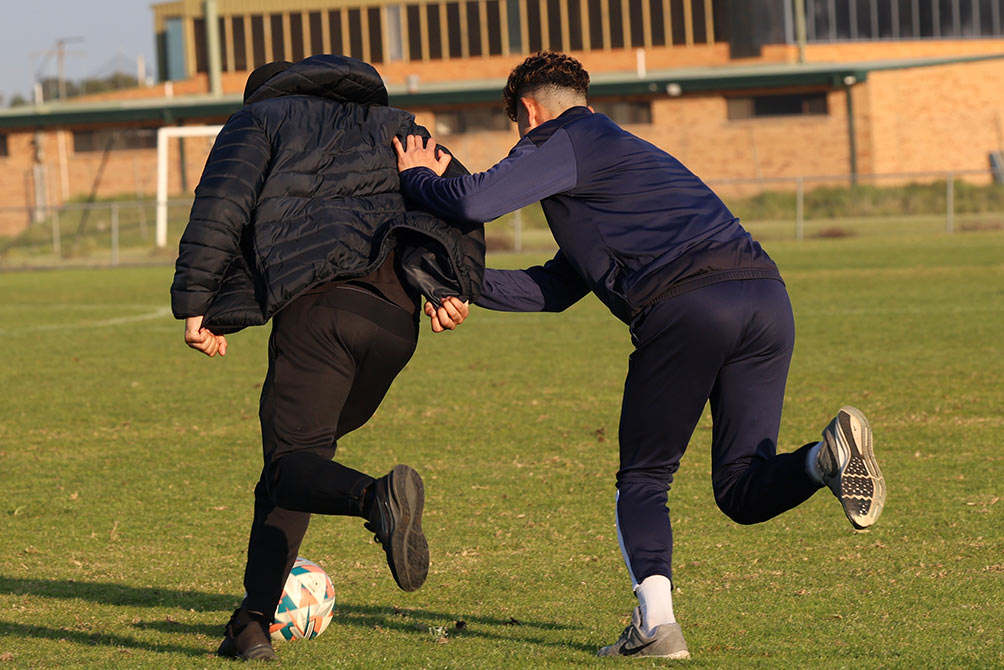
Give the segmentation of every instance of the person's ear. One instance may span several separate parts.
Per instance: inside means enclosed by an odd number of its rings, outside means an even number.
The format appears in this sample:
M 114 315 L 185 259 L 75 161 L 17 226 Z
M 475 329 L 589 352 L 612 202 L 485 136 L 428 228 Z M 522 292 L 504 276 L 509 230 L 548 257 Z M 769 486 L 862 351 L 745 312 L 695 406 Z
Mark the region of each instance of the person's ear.
M 526 110 L 528 124 L 527 131 L 532 130 L 538 126 L 544 121 L 542 108 L 535 99 L 528 97 L 521 97 L 520 102 Z

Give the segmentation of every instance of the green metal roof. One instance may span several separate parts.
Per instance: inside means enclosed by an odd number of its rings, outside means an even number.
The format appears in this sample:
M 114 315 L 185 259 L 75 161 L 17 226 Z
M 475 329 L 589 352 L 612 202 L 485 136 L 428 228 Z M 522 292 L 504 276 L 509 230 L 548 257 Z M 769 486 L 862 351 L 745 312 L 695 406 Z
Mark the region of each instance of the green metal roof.
M 591 78 L 590 95 L 594 98 L 665 94 L 670 90 L 677 95 L 715 91 L 797 87 L 837 87 L 866 81 L 870 72 L 1004 59 L 1004 53 L 965 57 L 911 59 L 848 63 L 783 64 L 708 67 L 652 71 L 640 76 L 635 73 L 598 73 Z M 0 110 L 0 129 L 58 127 L 130 122 L 166 125 L 195 120 L 222 120 L 242 106 L 242 97 L 239 93 L 216 97 L 208 95 L 116 101 L 48 103 Z M 408 109 L 445 105 L 480 103 L 499 103 L 505 79 L 422 84 L 415 92 L 409 92 L 404 85 L 389 86 L 390 103 L 395 106 Z

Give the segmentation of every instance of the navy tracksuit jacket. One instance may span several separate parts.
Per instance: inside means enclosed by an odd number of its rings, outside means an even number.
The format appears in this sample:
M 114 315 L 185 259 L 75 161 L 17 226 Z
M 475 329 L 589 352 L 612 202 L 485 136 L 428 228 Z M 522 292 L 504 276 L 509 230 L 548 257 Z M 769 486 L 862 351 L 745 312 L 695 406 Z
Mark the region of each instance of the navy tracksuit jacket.
M 713 478 L 717 504 L 733 519 L 744 524 L 763 521 L 803 501 L 819 487 L 804 472 L 804 451 L 776 456 L 782 398 L 795 333 L 790 304 L 776 266 L 712 190 L 671 155 L 620 128 L 607 117 L 576 106 L 527 133 L 501 162 L 483 173 L 450 179 L 438 178 L 430 168 L 414 168 L 401 173 L 402 191 L 411 202 L 447 220 L 488 221 L 539 200 L 560 251 L 544 265 L 517 271 L 486 270 L 479 306 L 506 311 L 562 311 L 592 290 L 616 317 L 629 324 L 636 349 L 631 356 L 621 415 L 617 513 L 619 541 L 634 583 L 656 573 L 671 577 L 672 532 L 666 509 L 667 490 L 707 400 L 711 400 L 713 419 Z

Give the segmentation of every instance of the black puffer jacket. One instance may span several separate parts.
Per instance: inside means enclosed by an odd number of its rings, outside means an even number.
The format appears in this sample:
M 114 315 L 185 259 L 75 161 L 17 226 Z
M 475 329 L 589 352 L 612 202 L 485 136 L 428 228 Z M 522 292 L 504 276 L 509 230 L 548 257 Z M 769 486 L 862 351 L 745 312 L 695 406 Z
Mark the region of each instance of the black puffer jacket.
M 411 114 L 387 106 L 387 92 L 377 72 L 368 64 L 343 56 L 324 55 L 308 58 L 273 76 L 249 98 L 246 105 L 228 120 L 210 152 L 182 240 L 171 291 L 173 312 L 177 318 L 205 315 L 205 326 L 218 334 L 264 323 L 292 299 L 320 283 L 363 276 L 379 266 L 393 247 L 409 282 L 435 303 L 449 295 L 473 301 L 480 295 L 485 253 L 483 226 L 456 227 L 422 212 L 405 210 L 391 138 L 413 134 L 428 135 Z M 454 175 L 467 172 L 455 159 L 450 165 Z

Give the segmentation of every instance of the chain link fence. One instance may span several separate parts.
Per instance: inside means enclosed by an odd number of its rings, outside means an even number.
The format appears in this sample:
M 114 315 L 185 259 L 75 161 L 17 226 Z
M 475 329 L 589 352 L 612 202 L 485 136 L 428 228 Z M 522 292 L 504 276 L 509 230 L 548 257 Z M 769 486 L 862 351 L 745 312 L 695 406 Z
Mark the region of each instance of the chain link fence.
M 1004 185 L 998 174 L 984 170 L 860 175 L 851 180 L 847 175 L 746 179 L 706 179 L 755 237 L 766 241 L 875 235 L 959 233 L 1004 228 Z M 0 270 L 84 266 L 106 266 L 172 263 L 189 214 L 192 199 L 167 200 L 166 246 L 157 246 L 157 201 L 150 199 L 73 203 L 45 210 L 0 208 L 0 217 L 19 217 L 30 222 L 26 231 L 14 237 L 0 237 Z M 539 207 L 534 205 L 486 225 L 489 251 L 548 251 L 556 248 Z

